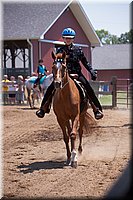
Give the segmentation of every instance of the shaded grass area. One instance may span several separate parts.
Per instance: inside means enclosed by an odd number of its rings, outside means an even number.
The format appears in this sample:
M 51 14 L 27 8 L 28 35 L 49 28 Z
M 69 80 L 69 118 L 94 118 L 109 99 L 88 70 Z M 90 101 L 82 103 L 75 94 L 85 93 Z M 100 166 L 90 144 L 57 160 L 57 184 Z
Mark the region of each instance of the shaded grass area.
M 118 91 L 117 94 L 117 107 L 119 107 L 123 106 L 128 107 L 130 104 L 131 106 L 131 99 L 129 94 L 126 93 L 128 92 Z M 101 104 L 107 106 L 105 105 L 109 106 L 107 105 L 111 106 L 112 104 L 112 95 L 99 95 L 99 96 L 98 98 L 101 103 Z

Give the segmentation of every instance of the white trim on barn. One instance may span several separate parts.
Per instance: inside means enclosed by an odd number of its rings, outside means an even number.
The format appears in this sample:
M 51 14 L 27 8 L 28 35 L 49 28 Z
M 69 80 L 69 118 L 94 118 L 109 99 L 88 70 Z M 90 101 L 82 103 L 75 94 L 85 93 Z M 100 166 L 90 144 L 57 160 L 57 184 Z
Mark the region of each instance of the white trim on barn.
M 78 22 L 82 28 L 87 37 L 90 42 L 92 47 L 95 46 L 101 46 L 101 44 L 100 40 L 97 35 L 88 17 L 83 8 L 79 2 L 75 0 L 76 1 L 72 1 L 72 2 L 69 7 L 70 7 L 70 8 Z
M 52 40 L 40 39 L 39 42 L 51 43 L 52 44 L 57 45 L 55 44 L 64 45 L 66 44 L 62 41 L 56 41 Z M 90 46 L 85 44 L 74 43 L 75 46 L 88 47 Z
M 68 7 L 73 0 L 71 1 L 67 4 L 67 5 L 57 17 L 50 25 L 45 31 L 41 34 L 40 39 L 44 39 L 44 36 L 53 25 L 58 19 L 59 17 L 60 19 L 60 17 Z
M 48 28 L 41 34 L 40 39 L 44 39 L 44 36 L 52 26 L 63 13 L 67 8 L 71 8 L 70 9 L 75 17 L 82 28 L 86 36 L 90 42 L 92 47 L 96 47 L 96 46 L 98 47 L 102 45 L 99 38 L 98 37 L 88 17 L 83 8 L 79 2 L 78 0 L 76 1 L 77 0 L 73 0 L 68 3 L 68 4 L 58 16 Z
M 56 41 L 52 40 L 40 39 L 39 41 L 38 39 L 39 45 L 39 57 L 40 59 L 42 54 L 41 49 L 41 45 L 42 41 L 44 43 L 49 43 L 54 45 L 55 49 L 56 47 L 55 46 L 58 45 L 64 45 L 66 44 L 62 41 Z M 74 43 L 75 46 L 78 46 L 87 48 L 90 46 L 85 44 Z

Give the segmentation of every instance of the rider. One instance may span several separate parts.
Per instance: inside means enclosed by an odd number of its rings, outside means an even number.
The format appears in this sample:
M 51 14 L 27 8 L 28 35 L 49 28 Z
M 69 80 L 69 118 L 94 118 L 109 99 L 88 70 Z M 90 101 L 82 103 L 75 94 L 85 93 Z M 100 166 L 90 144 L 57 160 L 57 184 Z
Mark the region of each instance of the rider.
M 103 117 L 102 108 L 99 101 L 96 96 L 92 88 L 87 80 L 84 76 L 81 71 L 80 61 L 89 72 L 91 74 L 91 78 L 92 80 L 96 80 L 97 76 L 96 72 L 94 71 L 84 55 L 83 51 L 82 51 L 81 47 L 78 47 L 73 44 L 73 41 L 76 35 L 75 31 L 73 29 L 69 28 L 65 28 L 62 33 L 62 35 L 65 45 L 57 49 L 57 53 L 63 52 L 64 51 L 66 52 L 67 58 L 66 62 L 69 75 L 70 74 L 78 74 L 78 80 L 82 83 L 86 90 L 89 97 L 89 100 L 93 109 L 94 115 L 97 120 L 102 118 Z M 36 112 L 36 115 L 41 118 L 43 118 L 45 114 L 45 113 L 49 113 L 50 109 L 49 108 L 50 103 L 51 105 L 52 98 L 51 97 L 54 90 L 54 83 L 52 82 L 50 86 L 48 88 L 46 92 L 42 101 L 40 109 Z M 49 103 L 48 104 L 48 99 L 50 98 L 51 99 Z
M 41 91 L 40 83 L 40 79 L 44 76 L 46 76 L 46 72 L 48 72 L 48 70 L 46 68 L 43 64 L 43 60 L 41 59 L 40 58 L 39 63 L 37 70 L 38 78 L 36 79 L 33 87 L 35 88 L 37 85 L 38 84 L 39 84 L 39 88 Z

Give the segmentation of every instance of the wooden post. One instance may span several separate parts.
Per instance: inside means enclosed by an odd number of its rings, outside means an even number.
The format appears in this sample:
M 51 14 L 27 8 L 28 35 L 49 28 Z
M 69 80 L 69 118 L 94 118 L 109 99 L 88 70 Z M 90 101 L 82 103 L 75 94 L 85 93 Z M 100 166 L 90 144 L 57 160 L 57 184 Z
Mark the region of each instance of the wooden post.
M 117 107 L 117 78 L 118 77 L 114 76 L 113 75 L 111 83 L 112 85 L 112 106 L 113 108 Z

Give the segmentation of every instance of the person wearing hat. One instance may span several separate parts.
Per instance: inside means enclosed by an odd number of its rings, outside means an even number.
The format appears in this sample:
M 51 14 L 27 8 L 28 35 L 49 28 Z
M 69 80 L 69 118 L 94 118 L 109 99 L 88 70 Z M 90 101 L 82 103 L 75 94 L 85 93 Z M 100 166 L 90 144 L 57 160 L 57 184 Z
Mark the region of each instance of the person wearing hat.
M 10 80 L 8 79 L 8 75 L 4 75 L 4 77 L 2 81 L 2 90 L 4 91 L 8 91 L 8 83 L 10 83 Z
M 93 90 L 88 81 L 82 73 L 80 63 L 80 61 L 90 74 L 91 75 L 91 79 L 95 81 L 97 77 L 97 73 L 94 71 L 92 67 L 87 60 L 81 48 L 82 47 L 75 46 L 73 43 L 76 33 L 72 28 L 65 28 L 62 33 L 62 37 L 64 41 L 65 45 L 61 46 L 63 47 L 58 48 L 56 53 L 61 53 L 65 51 L 67 56 L 66 62 L 69 75 L 70 74 L 78 74 L 78 80 L 82 83 L 86 90 L 87 94 L 89 98 L 89 101 L 93 109 L 94 115 L 97 120 L 103 118 L 102 106 L 101 105 Z M 49 113 L 50 109 L 49 105 L 51 104 L 51 101 L 48 105 L 47 102 L 54 90 L 54 83 L 52 82 L 50 86 L 48 88 L 46 92 L 42 101 L 40 109 L 36 112 L 36 114 L 39 118 L 43 118 L 45 114 L 45 113 Z M 52 97 L 51 100 L 52 102 Z
M 18 78 L 17 83 L 18 87 L 17 89 L 16 100 L 19 101 L 17 102 L 21 104 L 21 102 L 24 102 L 24 92 L 25 88 L 24 83 L 24 79 L 22 75 L 18 75 L 17 80 Z
M 9 78 L 8 80 L 8 75 L 4 75 L 4 77 L 2 81 L 2 82 L 6 83 L 4 82 L 10 82 Z
M 9 81 L 8 76 L 9 75 L 4 75 L 3 77 L 2 84 L 2 98 L 4 103 L 8 103 L 8 98 L 9 96 L 7 92 L 9 88 L 10 79 Z

